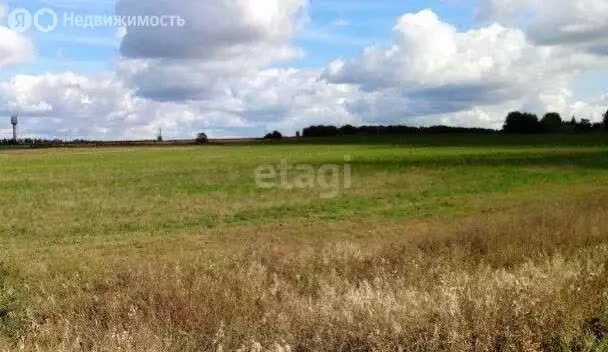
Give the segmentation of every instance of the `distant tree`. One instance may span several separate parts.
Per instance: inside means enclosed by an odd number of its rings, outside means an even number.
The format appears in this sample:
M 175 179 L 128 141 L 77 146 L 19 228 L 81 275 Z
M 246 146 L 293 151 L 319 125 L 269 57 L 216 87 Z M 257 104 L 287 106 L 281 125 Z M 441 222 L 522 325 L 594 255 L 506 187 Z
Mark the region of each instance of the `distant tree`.
M 302 132 L 298 131 L 296 133 L 296 138 L 301 138 L 301 133 Z
M 201 133 L 198 134 L 195 140 L 196 143 L 199 144 L 207 144 L 209 140 L 207 135 L 206 134 L 201 132 Z
M 583 119 L 576 125 L 575 130 L 575 131 L 580 132 L 589 132 L 593 130 L 593 125 L 589 119 Z
M 263 138 L 266 139 L 270 139 L 279 140 L 283 138 L 282 134 L 278 131 L 274 131 L 274 132 L 268 134 Z
M 524 134 L 539 133 L 541 130 L 541 126 L 538 117 L 534 114 L 518 112 L 511 112 L 507 117 L 503 129 L 504 133 L 515 134 Z
M 303 137 L 330 137 L 337 136 L 341 133 L 338 127 L 332 126 L 325 126 L 322 125 L 318 126 L 312 126 L 308 127 L 303 130 Z
M 603 129 L 607 131 L 608 131 L 608 111 L 606 111 L 606 112 L 603 116 Z
M 567 121 L 565 121 L 563 125 L 565 131 L 569 131 L 570 132 L 575 130 L 578 124 L 578 123 L 575 116 L 572 116 L 571 120 Z
M 345 125 L 340 128 L 340 134 L 343 135 L 354 135 L 358 134 L 358 129 L 355 127 L 351 125 Z
M 540 121 L 541 126 L 544 132 L 550 132 L 548 133 L 558 132 L 563 129 L 563 121 L 559 113 L 552 112 L 546 114 Z

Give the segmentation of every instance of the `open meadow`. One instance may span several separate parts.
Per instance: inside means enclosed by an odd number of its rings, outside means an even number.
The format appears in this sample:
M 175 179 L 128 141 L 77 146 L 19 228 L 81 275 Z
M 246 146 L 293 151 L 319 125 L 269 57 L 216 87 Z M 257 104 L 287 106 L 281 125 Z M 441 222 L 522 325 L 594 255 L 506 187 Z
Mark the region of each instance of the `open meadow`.
M 464 135 L 269 143 L 216 146 L 0 150 L 0 351 L 443 351 L 608 351 L 608 139 L 605 135 L 563 136 L 468 136 Z M 316 172 L 310 187 L 298 187 L 291 169 L 287 187 L 260 187 L 255 177 L 262 165 L 280 165 L 282 161 Z M 336 178 L 322 178 L 324 165 L 332 165 L 340 172 Z

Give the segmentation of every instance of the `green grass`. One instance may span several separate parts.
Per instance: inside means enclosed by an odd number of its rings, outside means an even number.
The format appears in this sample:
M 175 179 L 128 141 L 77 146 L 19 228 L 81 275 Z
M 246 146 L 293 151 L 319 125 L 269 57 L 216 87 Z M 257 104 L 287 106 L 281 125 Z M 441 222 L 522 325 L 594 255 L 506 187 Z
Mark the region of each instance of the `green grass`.
M 458 147 L 416 148 L 375 145 L 308 145 L 288 146 L 271 146 L 150 149 L 55 150 L 31 152 L 4 152 L 0 169 L 0 197 L 7 206 L 0 212 L 2 240 L 18 237 L 42 240 L 62 240 L 83 235 L 87 237 L 123 235 L 144 232 L 167 236 L 176 232 L 193 231 L 251 224 L 265 224 L 307 219 L 345 220 L 354 216 L 369 218 L 406 218 L 463 216 L 471 203 L 481 197 L 518 192 L 524 193 L 548 185 L 563 187 L 585 182 L 601 181 L 605 176 L 608 163 L 608 148 L 603 146 L 523 148 L 519 147 Z M 353 187 L 334 199 L 319 199 L 320 191 L 296 190 L 291 191 L 258 189 L 254 181 L 254 169 L 261 164 L 278 164 L 283 158 L 292 164 L 311 164 L 318 168 L 323 164 L 344 164 L 345 155 L 352 157 Z
M 312 288 L 343 280 L 339 285 L 356 284 L 382 278 L 392 290 L 403 290 L 409 279 L 384 276 L 377 271 L 384 267 L 379 258 L 401 258 L 390 266 L 402 270 L 408 265 L 393 249 L 409 244 L 408 256 L 437 255 L 437 263 L 425 261 L 418 263 L 443 272 L 447 262 L 455 275 L 483 275 L 484 265 L 522 273 L 528 270 L 516 267 L 530 259 L 537 265 L 557 254 L 577 263 L 587 252 L 608 244 L 603 235 L 607 226 L 588 216 L 603 213 L 608 182 L 608 137 L 602 135 L 574 136 L 440 136 L 374 139 L 356 138 L 235 146 L 21 150 L 0 150 L 0 331 L 4 331 L 7 348 L 16 348 L 20 337 L 29 348 L 39 342 L 51 349 L 72 350 L 60 336 L 31 329 L 57 317 L 74 320 L 68 340 L 72 343 L 76 336 L 102 351 L 104 327 L 92 328 L 87 316 L 113 322 L 125 320 L 124 316 L 72 315 L 90 299 L 117 299 L 115 309 L 127 309 L 142 295 L 157 293 L 157 288 L 119 283 L 121 275 L 133 276 L 133 281 L 151 279 L 139 270 L 142 263 L 155 268 L 177 263 L 190 267 L 202 277 L 238 275 L 258 260 L 281 281 L 284 275 L 311 275 L 309 284 L 294 283 L 293 300 L 317 299 L 320 294 Z M 262 164 L 310 164 L 316 169 L 325 164 L 345 165 L 345 156 L 351 157 L 352 186 L 333 198 L 321 199 L 322 189 L 302 190 L 261 189 L 255 185 L 254 172 Z M 269 342 L 279 334 L 290 343 L 316 340 L 311 337 L 290 335 L 277 326 L 265 330 L 246 313 L 226 310 L 225 317 L 214 311 L 232 332 L 225 332 L 233 343 L 243 343 L 252 337 Z M 174 350 L 208 346 L 187 334 L 214 335 L 219 323 L 199 330 L 173 316 L 162 318 L 181 326 L 179 333 L 164 325 L 154 326 L 142 317 L 137 331 L 144 337 L 164 330 Z M 327 271 L 327 258 L 310 257 L 309 251 L 326 251 L 343 246 L 359 246 L 372 261 L 365 268 L 352 253 L 336 260 L 335 267 L 345 269 L 341 272 Z M 501 230 L 495 228 L 507 215 L 511 231 L 529 231 L 543 234 L 537 243 L 522 241 L 522 233 L 501 233 L 501 238 L 485 244 L 477 260 L 462 256 Z M 310 347 L 338 350 L 332 339 L 360 340 L 359 345 L 384 349 L 393 337 L 386 336 L 370 346 L 369 336 L 348 335 L 336 325 L 334 335 L 325 337 L 329 343 Z M 557 214 L 563 219 L 572 206 L 578 215 L 558 224 L 572 226 L 571 233 L 588 233 L 578 241 L 548 234 L 558 225 L 543 225 Z M 204 307 L 189 294 L 202 294 L 198 289 L 180 286 L 190 298 L 174 298 L 196 312 Z M 239 285 L 216 277 L 228 291 Z M 200 268 L 217 264 L 219 275 Z M 107 346 L 140 349 L 127 342 Z M 420 348 L 459 349 L 429 344 Z M 510 249 L 509 235 L 521 240 Z M 246 294 L 233 292 L 236 305 Z M 50 300 L 56 305 L 44 309 L 39 305 Z M 556 270 L 547 266 L 547 275 L 558 275 Z M 424 237 L 435 243 L 428 250 Z M 166 350 L 148 344 L 146 349 Z M 457 228 L 467 228 L 463 238 Z M 365 319 L 382 319 L 373 314 Z M 121 301 L 131 296 L 133 303 Z

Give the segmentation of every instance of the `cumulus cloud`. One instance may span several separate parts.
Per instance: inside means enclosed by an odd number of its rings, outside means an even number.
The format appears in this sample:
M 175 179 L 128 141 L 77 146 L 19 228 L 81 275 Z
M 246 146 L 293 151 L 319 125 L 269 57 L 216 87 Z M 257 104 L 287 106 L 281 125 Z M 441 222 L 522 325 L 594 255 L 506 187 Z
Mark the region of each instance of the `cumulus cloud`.
M 283 46 L 288 45 L 299 22 L 303 20 L 306 0 L 267 0 L 262 2 L 253 0 L 214 0 L 210 1 L 188 0 L 176 1 L 152 0 L 144 2 L 137 0 L 118 0 L 117 11 L 120 15 L 139 15 L 178 16 L 184 19 L 186 24 L 182 27 L 135 27 L 129 28 L 121 46 L 121 53 L 127 57 L 168 58 L 187 58 L 224 60 L 229 57 L 259 53 L 263 50 L 267 56 L 282 52 Z
M 504 23 L 511 23 L 515 21 L 521 23 L 528 35 L 534 43 L 545 45 L 557 45 L 570 46 L 596 54 L 608 55 L 608 39 L 605 34 L 608 30 L 608 2 L 595 0 L 528 1 L 524 0 L 482 0 L 478 9 L 478 19 L 485 21 L 498 21 Z
M 313 124 L 343 124 L 359 122 L 356 116 L 348 108 L 349 103 L 359 95 L 359 91 L 355 86 L 340 84 L 331 84 L 320 78 L 321 70 L 273 69 L 269 69 L 241 80 L 231 89 L 231 94 L 240 104 L 240 113 L 247 118 L 273 128 L 280 128 L 292 132 L 303 127 Z
M 13 77 L 8 81 L 0 84 L 0 98 L 5 102 L 4 109 L 20 111 L 24 121 L 24 131 L 38 135 L 59 135 L 63 132 L 69 130 L 77 137 L 86 136 L 98 136 L 115 123 L 119 128 L 120 122 L 125 122 L 132 118 L 132 113 L 141 102 L 131 98 L 120 82 L 110 77 L 103 76 L 95 77 L 80 76 L 72 73 L 33 75 L 18 75 Z
M 161 127 L 170 138 L 190 138 L 197 131 L 205 131 L 213 137 L 232 136 L 258 136 L 268 129 L 279 129 L 291 133 L 312 123 L 354 123 L 354 117 L 346 110 L 346 101 L 357 91 L 354 87 L 343 85 L 331 85 L 319 79 L 320 71 L 287 69 L 269 69 L 234 80 L 227 90 L 217 93 L 214 99 L 182 101 L 157 101 L 140 97 L 116 75 L 85 76 L 69 73 L 37 75 L 18 75 L 0 85 L 0 111 L 6 112 L 16 110 L 21 112 L 23 123 L 23 132 L 29 135 L 108 139 L 119 138 L 152 138 Z
M 607 95 L 588 101 L 574 101 L 569 82 L 580 73 L 607 67 L 606 61 L 590 44 L 599 41 L 573 38 L 569 41 L 542 40 L 537 28 L 535 38 L 530 32 L 535 26 L 550 28 L 536 17 L 523 29 L 513 28 L 507 20 L 463 32 L 444 22 L 431 10 L 402 15 L 394 26 L 394 42 L 387 46 L 372 46 L 350 60 L 336 60 L 324 68 L 309 69 L 277 68 L 277 63 L 294 57 L 298 51 L 293 42 L 294 33 L 306 18 L 306 0 L 270 0 L 263 3 L 251 0 L 174 1 L 158 0 L 118 0 L 117 8 L 120 15 L 181 15 L 189 23 L 183 28 L 122 28 L 116 34 L 121 41 L 121 55 L 116 62 L 115 72 L 96 75 L 81 75 L 69 72 L 38 75 L 17 75 L 0 84 L 0 113 L 22 110 L 24 134 L 49 137 L 115 139 L 153 138 L 161 127 L 167 138 L 189 138 L 199 131 L 205 131 L 213 137 L 260 136 L 267 130 L 278 129 L 289 134 L 311 124 L 344 124 L 403 123 L 415 125 L 447 124 L 465 126 L 500 127 L 508 110 L 524 109 L 539 113 L 555 110 L 565 115 L 599 116 L 603 104 L 608 105 Z M 496 10 L 511 19 L 521 18 L 523 9 L 521 0 L 490 0 Z M 0 55 L 4 48 L 26 46 L 13 52 L 27 53 L 27 39 L 0 27 Z
M 13 31 L 3 26 L 0 26 L 0 69 L 12 65 L 24 63 L 32 59 L 34 50 L 32 42 L 21 34 Z M 6 6 L 0 2 L 0 20 L 2 20 L 6 14 Z
M 223 112 L 217 108 L 205 109 L 201 106 L 176 102 L 158 102 L 138 97 L 114 75 L 84 76 L 68 72 L 59 74 L 31 75 L 17 75 L 7 82 L 0 84 L 0 100 L 6 103 L 0 109 L 6 111 L 20 111 L 22 118 L 22 132 L 27 135 L 55 137 L 110 139 L 119 138 L 123 139 L 142 138 L 151 139 L 161 127 L 175 138 L 185 138 L 192 137 L 195 131 L 206 130 L 212 135 L 216 125 L 235 129 L 246 124 L 239 116 Z
M 518 29 L 507 28 L 497 24 L 482 28 L 460 33 L 451 25 L 443 22 L 430 10 L 425 10 L 416 14 L 407 14 L 402 17 L 394 28 L 395 44 L 390 47 L 372 47 L 367 49 L 361 57 L 347 61 L 336 61 L 331 64 L 326 75 L 334 81 L 357 83 L 368 89 L 398 86 L 415 90 L 455 84 L 468 86 L 483 83 L 490 85 L 509 84 L 538 79 L 547 75 L 565 71 L 572 68 L 587 69 L 601 67 L 603 61 L 592 56 L 557 48 L 537 46 L 528 41 L 525 33 Z
M 123 56 L 122 71 L 127 81 L 137 88 L 139 95 L 159 101 L 205 99 L 212 98 L 225 82 L 233 77 L 255 72 L 275 63 L 289 60 L 301 56 L 301 51 L 291 43 L 295 33 L 306 21 L 307 0 L 269 0 L 261 2 L 254 0 L 217 0 L 209 1 L 189 0 L 175 1 L 153 0 L 143 2 L 136 0 L 118 0 L 117 11 L 121 15 L 136 15 L 179 16 L 185 20 L 185 27 L 150 27 L 128 28 L 122 40 L 120 52 Z
M 331 64 L 326 75 L 333 80 L 360 84 L 367 89 L 398 86 L 407 87 L 414 85 L 416 89 L 454 83 L 472 83 L 488 77 L 498 81 L 513 74 L 512 67 L 523 61 L 533 59 L 533 55 L 541 55 L 526 40 L 525 36 L 521 31 L 509 29 L 497 25 L 459 34 L 454 26 L 442 22 L 432 10 L 425 10 L 419 13 L 403 15 L 394 28 L 395 44 L 390 47 L 369 47 L 360 58 L 347 61 L 336 61 Z
M 425 10 L 415 14 L 407 14 L 401 17 L 394 28 L 395 43 L 388 47 L 370 47 L 357 59 L 333 61 L 324 74 L 330 82 L 355 84 L 372 94 L 357 104 L 357 109 L 368 115 L 407 117 L 457 113 L 510 102 L 541 111 L 545 108 L 563 106 L 564 93 L 572 77 L 579 72 L 606 66 L 604 60 L 589 54 L 574 51 L 567 48 L 540 46 L 530 42 L 523 31 L 496 24 L 464 32 L 458 32 L 455 26 L 442 22 L 432 10 Z M 388 110 L 382 106 L 392 106 Z
M 608 110 L 608 92 L 597 97 L 593 97 L 585 101 L 577 100 L 569 104 L 568 111 L 569 115 L 565 115 L 567 116 L 574 115 L 579 118 L 585 118 L 596 122 L 600 122 L 603 116 Z
M 9 30 L 3 27 L 0 27 L 0 69 L 9 66 L 27 62 L 33 58 L 33 47 L 30 41 L 26 39 L 17 33 Z

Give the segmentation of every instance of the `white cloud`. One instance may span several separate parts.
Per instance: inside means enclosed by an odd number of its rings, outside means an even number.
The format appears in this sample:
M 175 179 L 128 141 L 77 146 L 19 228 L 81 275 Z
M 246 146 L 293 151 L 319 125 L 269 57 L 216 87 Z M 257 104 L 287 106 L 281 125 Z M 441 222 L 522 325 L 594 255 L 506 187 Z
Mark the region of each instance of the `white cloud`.
M 191 0 L 173 1 L 151 0 L 144 3 L 138 0 L 119 0 L 117 6 L 120 15 L 161 15 L 180 16 L 186 20 L 185 27 L 141 28 L 129 28 L 122 39 L 121 52 L 124 58 L 120 65 L 126 79 L 142 96 L 161 101 L 174 100 L 209 99 L 225 86 L 227 80 L 256 72 L 278 62 L 285 61 L 301 56 L 302 52 L 291 43 L 295 33 L 306 21 L 307 0 L 269 0 L 261 2 L 254 0 L 219 0 L 207 1 Z
M 33 57 L 33 47 L 30 41 L 26 39 L 17 33 L 9 30 L 3 27 L 0 27 L 0 69 L 1 69 L 10 65 L 14 65 L 24 63 L 32 59 Z
M 355 104 L 357 112 L 393 121 L 418 116 L 429 116 L 429 120 L 440 114 L 468 113 L 507 104 L 519 109 L 523 107 L 540 113 L 548 109 L 565 109 L 569 96 L 568 88 L 572 78 L 580 72 L 608 66 L 600 57 L 563 47 L 540 46 L 529 42 L 525 33 L 518 29 L 507 28 L 497 24 L 465 32 L 458 32 L 456 28 L 442 21 L 429 9 L 418 13 L 403 15 L 394 28 L 395 43 L 388 47 L 369 47 L 360 57 L 350 60 L 333 62 L 326 71 L 325 75 L 330 82 L 355 84 L 371 94 Z
M 608 2 L 604 0 L 570 0 L 548 1 L 504 0 L 481 0 L 478 12 L 478 18 L 487 21 L 498 21 L 504 23 L 516 22 L 521 23 L 531 40 L 537 44 L 570 46 L 596 54 L 608 55 L 608 39 L 605 35 L 608 31 Z
M 48 74 L 36 76 L 26 75 L 18 75 L 13 77 L 8 81 L 0 84 L 0 97 L 6 102 L 4 108 L 8 110 L 18 110 L 24 118 L 24 131 L 39 135 L 60 135 L 62 131 L 71 130 L 75 137 L 94 136 L 99 136 L 98 130 L 102 127 L 107 127 L 127 121 L 134 116 L 132 114 L 142 102 L 132 98 L 119 81 L 107 76 L 91 77 L 80 76 L 72 73 Z M 118 129 L 111 132 L 121 133 Z
M 117 10 L 120 15 L 160 15 L 179 16 L 187 21 L 185 27 L 153 27 L 129 28 L 122 44 L 122 54 L 128 57 L 143 58 L 200 58 L 222 60 L 231 57 L 265 52 L 266 56 L 285 51 L 284 46 L 288 46 L 298 25 L 304 19 L 306 0 L 214 0 L 210 1 L 188 0 L 175 1 L 151 0 L 144 2 L 137 0 L 118 0 Z
M 116 139 L 129 138 L 153 138 L 161 127 L 167 138 L 189 138 L 199 131 L 206 131 L 212 136 L 261 136 L 265 130 L 277 129 L 290 133 L 311 124 L 405 123 L 415 125 L 445 124 L 465 126 L 500 127 L 505 116 L 510 110 L 524 109 L 541 114 L 554 110 L 566 115 L 599 116 L 603 105 L 608 106 L 608 96 L 582 101 L 573 101 L 570 83 L 580 72 L 608 67 L 605 59 L 590 49 L 589 40 L 574 40 L 560 44 L 543 45 L 531 37 L 532 23 L 526 30 L 509 27 L 506 22 L 463 32 L 442 21 L 430 10 L 402 16 L 393 28 L 395 42 L 387 47 L 371 46 L 352 60 L 336 60 L 325 68 L 309 69 L 277 68 L 276 64 L 294 57 L 300 51 L 293 43 L 294 34 L 306 19 L 306 0 L 270 0 L 259 6 L 260 2 L 251 0 L 175 1 L 150 0 L 145 3 L 133 0 L 118 0 L 120 14 L 183 14 L 190 25 L 182 29 L 129 28 L 117 30 L 123 56 L 117 59 L 114 74 L 80 75 L 69 72 L 38 75 L 18 75 L 0 84 L 0 113 L 22 110 L 24 134 L 49 137 Z M 27 39 L 0 27 L 0 53 L 21 52 L 7 63 L 17 63 L 27 59 Z M 508 6 L 502 12 L 515 19 L 522 11 L 518 1 L 492 0 L 495 4 Z
M 12 65 L 20 64 L 32 60 L 34 51 L 32 42 L 26 37 L 3 26 L 0 26 L 0 69 Z M 7 6 L 0 2 L 0 20 L 2 20 L 6 14 Z
M 608 110 L 608 92 L 599 96 L 591 98 L 586 101 L 577 101 L 571 102 L 568 108 L 568 117 L 573 115 L 580 119 L 583 118 L 588 119 L 595 122 L 600 122 L 603 116 Z
M 348 104 L 355 97 L 359 95 L 358 88 L 348 85 L 330 84 L 320 78 L 321 71 L 315 70 L 276 69 L 270 69 L 248 77 L 239 81 L 231 90 L 231 94 L 240 104 L 239 110 L 242 115 L 253 122 L 262 123 L 273 128 L 279 128 L 293 133 L 297 129 L 314 124 L 345 124 L 358 122 L 357 117 L 349 111 Z
M 452 26 L 443 22 L 429 9 L 416 14 L 408 14 L 402 17 L 394 29 L 396 39 L 395 44 L 390 47 L 369 47 L 360 58 L 346 61 L 336 61 L 330 65 L 327 74 L 331 80 L 361 84 L 364 88 L 373 89 L 398 86 L 415 90 L 455 84 L 462 85 L 472 85 L 483 83 L 489 86 L 498 84 L 511 85 L 533 80 L 537 81 L 550 74 L 565 72 L 569 69 L 587 69 L 599 67 L 603 64 L 599 58 L 558 48 L 536 46 L 528 42 L 525 34 L 517 29 L 506 28 L 496 24 L 479 29 L 466 32 L 459 32 Z
M 168 101 L 157 101 L 139 97 L 117 77 L 112 75 L 90 77 L 70 73 L 37 75 L 19 75 L 6 82 L 0 84 L 0 101 L 6 102 L 0 111 L 20 111 L 23 118 L 23 132 L 30 135 L 109 139 L 116 138 L 152 138 L 161 127 L 168 136 L 175 138 L 189 138 L 197 131 L 207 131 L 211 136 L 246 135 L 259 136 L 267 129 L 279 129 L 291 133 L 312 123 L 352 123 L 354 118 L 346 109 L 345 102 L 357 91 L 353 87 L 341 85 L 330 85 L 318 79 L 320 72 L 289 69 L 270 69 L 234 80 L 226 90 L 218 93 L 213 99 L 180 102 Z

